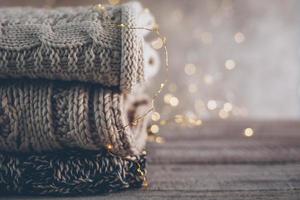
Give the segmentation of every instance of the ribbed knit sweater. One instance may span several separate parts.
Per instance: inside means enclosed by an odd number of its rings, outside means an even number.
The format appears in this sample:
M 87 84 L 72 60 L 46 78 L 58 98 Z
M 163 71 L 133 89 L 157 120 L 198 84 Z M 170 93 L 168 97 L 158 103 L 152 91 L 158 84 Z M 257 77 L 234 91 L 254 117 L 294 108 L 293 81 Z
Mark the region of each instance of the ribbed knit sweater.
M 146 112 L 149 103 L 148 98 L 136 96 L 129 98 L 129 96 L 114 90 L 100 87 L 96 85 L 84 83 L 72 82 L 32 80 L 2 80 L 0 86 L 0 150 L 9 151 L 35 152 L 48 151 L 77 147 L 82 149 L 97 150 L 103 147 L 110 145 L 113 152 L 120 155 L 137 154 L 141 151 L 145 143 L 147 118 L 139 121 L 136 126 L 128 126 L 136 117 L 140 116 Z

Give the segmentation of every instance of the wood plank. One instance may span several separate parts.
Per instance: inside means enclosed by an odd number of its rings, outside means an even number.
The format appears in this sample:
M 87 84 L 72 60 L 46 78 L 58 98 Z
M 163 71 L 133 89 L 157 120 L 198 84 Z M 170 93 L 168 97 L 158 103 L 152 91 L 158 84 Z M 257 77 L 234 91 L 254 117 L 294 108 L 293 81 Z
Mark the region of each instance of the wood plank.
M 300 162 L 300 138 L 296 139 L 280 139 L 275 138 L 265 139 L 245 138 L 207 139 L 179 140 L 169 141 L 166 137 L 166 143 L 161 145 L 159 144 L 149 144 L 149 162 L 157 164 L 166 164 L 170 163 L 181 164 L 189 164 L 194 163 L 203 164 L 242 163 L 255 163 L 259 164 L 268 163 L 266 164 L 275 163 L 283 163 Z
M 149 166 L 149 180 L 150 186 L 146 189 L 130 191 L 106 195 L 83 197 L 72 197 L 72 199 L 92 200 L 93 199 L 170 199 L 174 198 L 179 199 L 249 199 L 299 199 L 300 195 L 300 164 L 282 164 L 278 165 L 153 165 Z M 31 197 L 5 197 L 5 199 L 11 200 L 24 199 L 22 200 L 32 199 Z M 64 200 L 70 198 L 55 198 L 47 197 L 42 199 L 53 199 Z
M 251 191 L 255 190 L 259 191 L 274 190 L 280 190 L 284 191 L 291 190 L 300 190 L 300 164 L 283 164 L 261 165 L 203 165 L 174 165 L 171 164 L 167 165 L 153 165 L 149 166 L 149 174 L 150 190 L 167 191 L 212 191 Z

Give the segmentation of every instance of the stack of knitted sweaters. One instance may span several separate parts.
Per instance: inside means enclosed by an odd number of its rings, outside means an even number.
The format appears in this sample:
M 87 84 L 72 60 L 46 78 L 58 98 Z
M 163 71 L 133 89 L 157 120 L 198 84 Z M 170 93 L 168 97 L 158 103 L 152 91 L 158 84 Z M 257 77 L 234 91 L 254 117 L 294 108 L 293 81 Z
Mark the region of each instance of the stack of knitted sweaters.
M 116 6 L 107 6 L 103 10 L 92 7 L 59 8 L 53 9 L 19 8 L 0 8 L 0 193 L 58 195 L 91 194 L 141 186 L 145 177 L 145 156 L 143 152 L 146 136 L 147 117 L 137 121 L 134 120 L 145 113 L 149 107 L 150 101 L 144 93 L 142 83 L 151 76 L 144 75 L 144 71 L 155 69 L 154 52 L 144 41 L 147 32 L 133 27 L 150 27 L 154 24 L 151 15 L 143 10 L 139 3 L 134 2 Z M 126 27 L 118 26 L 126 23 Z

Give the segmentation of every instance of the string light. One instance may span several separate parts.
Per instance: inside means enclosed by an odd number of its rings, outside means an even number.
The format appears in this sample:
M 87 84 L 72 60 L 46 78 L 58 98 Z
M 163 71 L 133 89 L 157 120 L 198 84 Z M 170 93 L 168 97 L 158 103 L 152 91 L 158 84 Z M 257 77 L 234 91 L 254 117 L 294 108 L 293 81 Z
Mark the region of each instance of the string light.
M 154 125 L 151 126 L 150 129 L 151 132 L 156 134 L 157 133 L 159 132 L 159 126 L 154 124 Z
M 225 112 L 229 112 L 232 111 L 233 107 L 231 103 L 228 102 L 224 104 L 223 108 Z
M 226 60 L 225 64 L 225 68 L 228 70 L 233 70 L 235 68 L 236 64 L 234 60 L 230 59 Z
M 108 0 L 111 5 L 116 5 L 120 3 L 120 0 Z
M 187 75 L 191 75 L 190 76 L 195 74 L 196 70 L 196 66 L 193 64 L 186 64 L 184 70 Z
M 164 101 L 166 104 L 170 104 L 170 101 L 173 96 L 172 94 L 165 94 L 164 97 Z
M 179 102 L 178 98 L 173 96 L 172 98 L 171 96 L 170 102 L 169 102 L 171 106 L 175 107 L 178 106 Z
M 212 76 L 208 74 L 207 74 L 205 75 L 204 76 L 204 83 L 208 85 L 211 85 L 212 84 L 214 80 L 213 81 L 213 76 Z
M 158 121 L 160 118 L 160 114 L 157 112 L 153 112 L 151 117 L 153 121 Z
M 244 135 L 247 137 L 252 137 L 254 133 L 254 130 L 251 128 L 246 128 L 244 131 Z
M 207 104 L 207 108 L 210 110 L 215 110 L 217 108 L 217 104 L 215 100 L 209 100 Z
M 112 150 L 113 148 L 112 144 L 107 144 L 106 148 L 109 150 Z
M 234 38 L 235 42 L 239 44 L 244 42 L 245 40 L 245 35 L 243 33 L 239 32 L 237 32 L 234 36 Z
M 157 50 L 162 48 L 164 44 L 163 40 L 160 38 L 159 38 L 155 39 L 155 40 L 151 42 L 151 46 L 155 49 Z
M 227 119 L 229 117 L 229 113 L 226 111 L 222 109 L 221 109 L 218 114 L 221 119 Z

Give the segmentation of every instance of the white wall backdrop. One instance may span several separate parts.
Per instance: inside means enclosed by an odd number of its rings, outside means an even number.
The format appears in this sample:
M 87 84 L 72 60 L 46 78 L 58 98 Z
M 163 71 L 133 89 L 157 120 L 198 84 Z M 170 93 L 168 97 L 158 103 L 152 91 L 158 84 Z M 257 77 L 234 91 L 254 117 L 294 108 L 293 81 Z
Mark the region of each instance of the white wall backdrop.
M 238 0 L 234 1 L 226 0 L 153 0 L 149 1 L 145 0 L 143 2 L 155 15 L 163 33 L 167 36 L 170 56 L 170 64 L 172 81 L 177 87 L 176 92 L 172 86 L 169 92 L 179 99 L 179 104 L 170 111 L 165 104 L 159 106 L 165 112 L 196 114 L 202 117 L 219 117 L 220 109 L 224 108 L 224 103 L 229 102 L 235 107 L 228 117 L 275 118 L 299 118 L 300 114 L 299 106 L 300 65 L 299 32 L 300 20 L 300 2 L 296 0 Z M 216 100 L 217 108 L 211 110 L 207 108 L 209 100 Z M 185 73 L 185 67 L 188 63 L 193 64 L 196 70 L 191 69 L 190 75 Z

